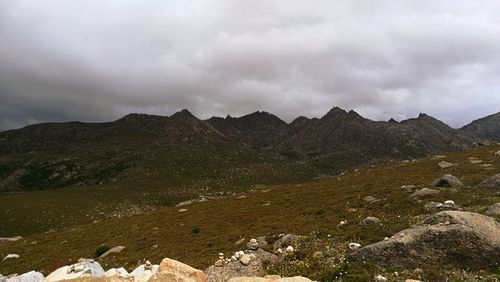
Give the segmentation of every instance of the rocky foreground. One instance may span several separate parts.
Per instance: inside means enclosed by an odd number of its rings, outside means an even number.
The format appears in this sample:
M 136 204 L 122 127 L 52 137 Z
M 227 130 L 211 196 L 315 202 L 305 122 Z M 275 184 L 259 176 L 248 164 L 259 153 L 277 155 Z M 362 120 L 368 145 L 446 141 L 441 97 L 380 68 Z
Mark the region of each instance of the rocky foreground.
M 458 211 L 441 211 L 408 229 L 402 231 L 380 242 L 363 247 L 359 244 L 352 242 L 348 247 L 358 250 L 350 256 L 349 261 L 370 261 L 384 267 L 395 269 L 407 269 L 424 268 L 431 263 L 454 269 L 478 269 L 500 267 L 500 225 L 494 218 L 477 213 Z M 272 246 L 273 253 L 264 250 L 260 247 L 268 244 L 264 237 L 249 240 L 245 250 L 237 251 L 228 259 L 220 252 L 218 260 L 204 271 L 198 270 L 178 261 L 167 258 L 163 259 L 159 265 L 153 265 L 149 261 L 129 273 L 123 268 L 104 270 L 98 262 L 91 259 L 80 259 L 78 263 L 61 267 L 45 277 L 42 273 L 34 271 L 20 275 L 0 276 L 0 282 L 32 282 L 85 281 L 108 282 L 129 281 L 141 282 L 152 281 L 195 281 L 264 282 L 306 282 L 311 280 L 301 276 L 285 278 L 275 275 L 265 275 L 265 271 L 268 266 L 278 265 L 289 256 L 293 256 L 294 251 L 301 247 L 304 236 L 288 234 L 275 241 Z M 368 218 L 360 224 L 377 224 L 376 218 Z M 388 281 L 385 277 L 379 275 L 374 277 L 374 281 Z M 5 259 L 15 259 L 14 255 Z M 318 259 L 323 256 L 317 254 Z

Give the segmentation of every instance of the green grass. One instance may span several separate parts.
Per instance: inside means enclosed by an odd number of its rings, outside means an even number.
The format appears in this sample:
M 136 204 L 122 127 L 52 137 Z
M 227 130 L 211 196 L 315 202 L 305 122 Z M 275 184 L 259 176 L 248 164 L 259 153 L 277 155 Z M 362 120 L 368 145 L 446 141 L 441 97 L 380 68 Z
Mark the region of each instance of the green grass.
M 120 253 L 107 258 L 100 263 L 106 268 L 124 266 L 130 269 L 146 259 L 158 264 L 163 257 L 176 259 L 202 269 L 214 263 L 219 252 L 229 254 L 239 249 L 233 244 L 241 237 L 249 238 L 265 235 L 273 236 L 282 233 L 292 233 L 306 235 L 313 231 L 319 231 L 319 238 L 310 244 L 300 264 L 283 269 L 268 270 L 285 274 L 304 273 L 312 278 L 327 281 L 341 275 L 348 281 L 361 281 L 379 272 L 397 280 L 390 270 L 380 269 L 375 266 L 345 263 L 345 258 L 350 252 L 347 247 L 348 242 L 357 242 L 365 245 L 379 241 L 411 225 L 422 218 L 424 201 L 417 203 L 408 199 L 409 194 L 402 191 L 399 186 L 413 184 L 418 188 L 429 187 L 432 181 L 447 172 L 459 177 L 467 186 L 456 189 L 447 188 L 430 200 L 437 201 L 453 200 L 466 211 L 483 212 L 487 206 L 500 201 L 499 191 L 475 187 L 483 179 L 499 172 L 500 159 L 493 154 L 500 146 L 488 146 L 450 154 L 444 159 L 434 160 L 427 158 L 408 164 L 394 163 L 349 172 L 341 176 L 298 184 L 284 184 L 251 189 L 225 198 L 185 206 L 187 212 L 179 213 L 177 208 L 159 208 L 155 206 L 138 215 L 102 219 L 90 218 L 87 224 L 67 225 L 52 232 L 32 234 L 19 241 L 0 245 L 0 257 L 14 252 L 20 255 L 20 259 L 0 262 L 0 273 L 4 274 L 25 272 L 35 269 L 47 274 L 56 268 L 75 261 L 82 257 L 93 257 L 96 248 L 102 245 L 113 246 L 122 245 L 126 248 Z M 140 195 L 145 188 L 130 189 L 118 186 L 87 187 L 28 193 L 0 197 L 0 225 L 17 226 L 28 225 L 39 220 L 45 222 L 47 228 L 56 228 L 59 221 L 71 214 L 79 218 L 88 212 L 77 207 L 87 207 L 91 203 L 110 203 L 102 207 L 105 214 L 111 212 L 122 200 L 135 198 L 137 203 L 147 199 L 156 200 L 156 194 Z M 423 274 L 408 272 L 406 277 L 461 277 L 460 272 L 436 269 L 430 266 Z M 312 261 L 311 254 L 318 250 L 323 251 L 333 263 L 326 265 Z M 358 223 L 367 216 L 376 216 L 382 220 L 383 226 L 362 226 Z M 493 170 L 477 165 L 470 164 L 468 158 L 474 156 L 492 164 Z M 460 165 L 442 171 L 436 164 L 444 160 Z M 369 195 L 383 200 L 373 204 L 366 203 L 362 199 Z M 60 203 L 67 203 L 68 196 L 78 203 L 63 210 Z M 483 276 L 495 277 L 493 270 L 484 270 Z M 336 228 L 340 220 L 347 220 L 348 224 L 342 228 Z M 43 199 L 43 204 L 34 203 L 33 199 Z M 50 204 L 54 205 L 57 212 L 51 212 Z M 123 192 L 113 200 L 111 195 Z M 115 189 L 113 193 L 103 192 L 108 189 Z M 197 235 L 193 231 L 195 227 L 200 229 Z M 10 216 L 4 214 L 8 208 Z M 31 227 L 21 227 L 29 231 Z

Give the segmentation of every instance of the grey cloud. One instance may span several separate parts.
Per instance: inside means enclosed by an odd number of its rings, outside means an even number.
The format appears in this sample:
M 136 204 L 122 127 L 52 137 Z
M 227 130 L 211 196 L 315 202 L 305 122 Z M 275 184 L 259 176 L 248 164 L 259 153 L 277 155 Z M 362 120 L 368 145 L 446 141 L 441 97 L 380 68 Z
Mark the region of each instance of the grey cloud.
M 0 129 L 14 128 L 34 122 L 74 120 L 95 121 L 112 120 L 130 112 L 143 112 L 167 115 L 186 107 L 203 119 L 213 115 L 239 115 L 258 110 L 268 110 L 289 121 L 300 115 L 321 116 L 334 106 L 357 110 L 360 114 L 376 120 L 403 119 L 426 112 L 454 126 L 460 126 L 476 118 L 500 111 L 499 79 L 500 71 L 500 19 L 497 15 L 500 5 L 497 1 L 315 1 L 228 1 L 108 1 L 86 0 L 41 2 L 32 0 L 0 1 Z

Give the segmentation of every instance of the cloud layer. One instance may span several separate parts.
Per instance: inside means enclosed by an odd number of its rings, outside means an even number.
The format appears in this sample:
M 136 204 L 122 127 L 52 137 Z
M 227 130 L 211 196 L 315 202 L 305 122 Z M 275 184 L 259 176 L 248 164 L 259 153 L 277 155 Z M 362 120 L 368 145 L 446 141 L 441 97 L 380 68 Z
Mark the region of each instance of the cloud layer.
M 54 0 L 50 1 L 0 0 L 0 130 L 17 127 L 36 122 L 77 120 L 90 121 L 113 120 L 132 111 L 167 115 L 186 107 L 200 117 L 246 114 L 256 110 L 267 110 L 288 121 L 300 115 L 320 117 L 334 106 L 352 109 L 367 117 L 378 120 L 403 119 L 425 112 L 457 127 L 479 117 L 500 111 L 500 1 L 292 1 L 256 1 L 228 0 L 210 1 Z

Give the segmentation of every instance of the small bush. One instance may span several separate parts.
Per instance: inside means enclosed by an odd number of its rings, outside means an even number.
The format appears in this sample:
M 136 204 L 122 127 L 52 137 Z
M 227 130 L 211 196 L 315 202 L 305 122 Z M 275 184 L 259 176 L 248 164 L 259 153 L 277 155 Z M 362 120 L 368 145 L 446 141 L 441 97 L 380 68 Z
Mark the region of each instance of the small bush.
M 192 234 L 197 235 L 200 233 L 200 228 L 198 227 L 194 227 L 192 230 Z
M 98 247 L 95 252 L 95 257 L 99 257 L 110 249 L 108 246 L 104 245 L 103 245 L 99 247 Z

